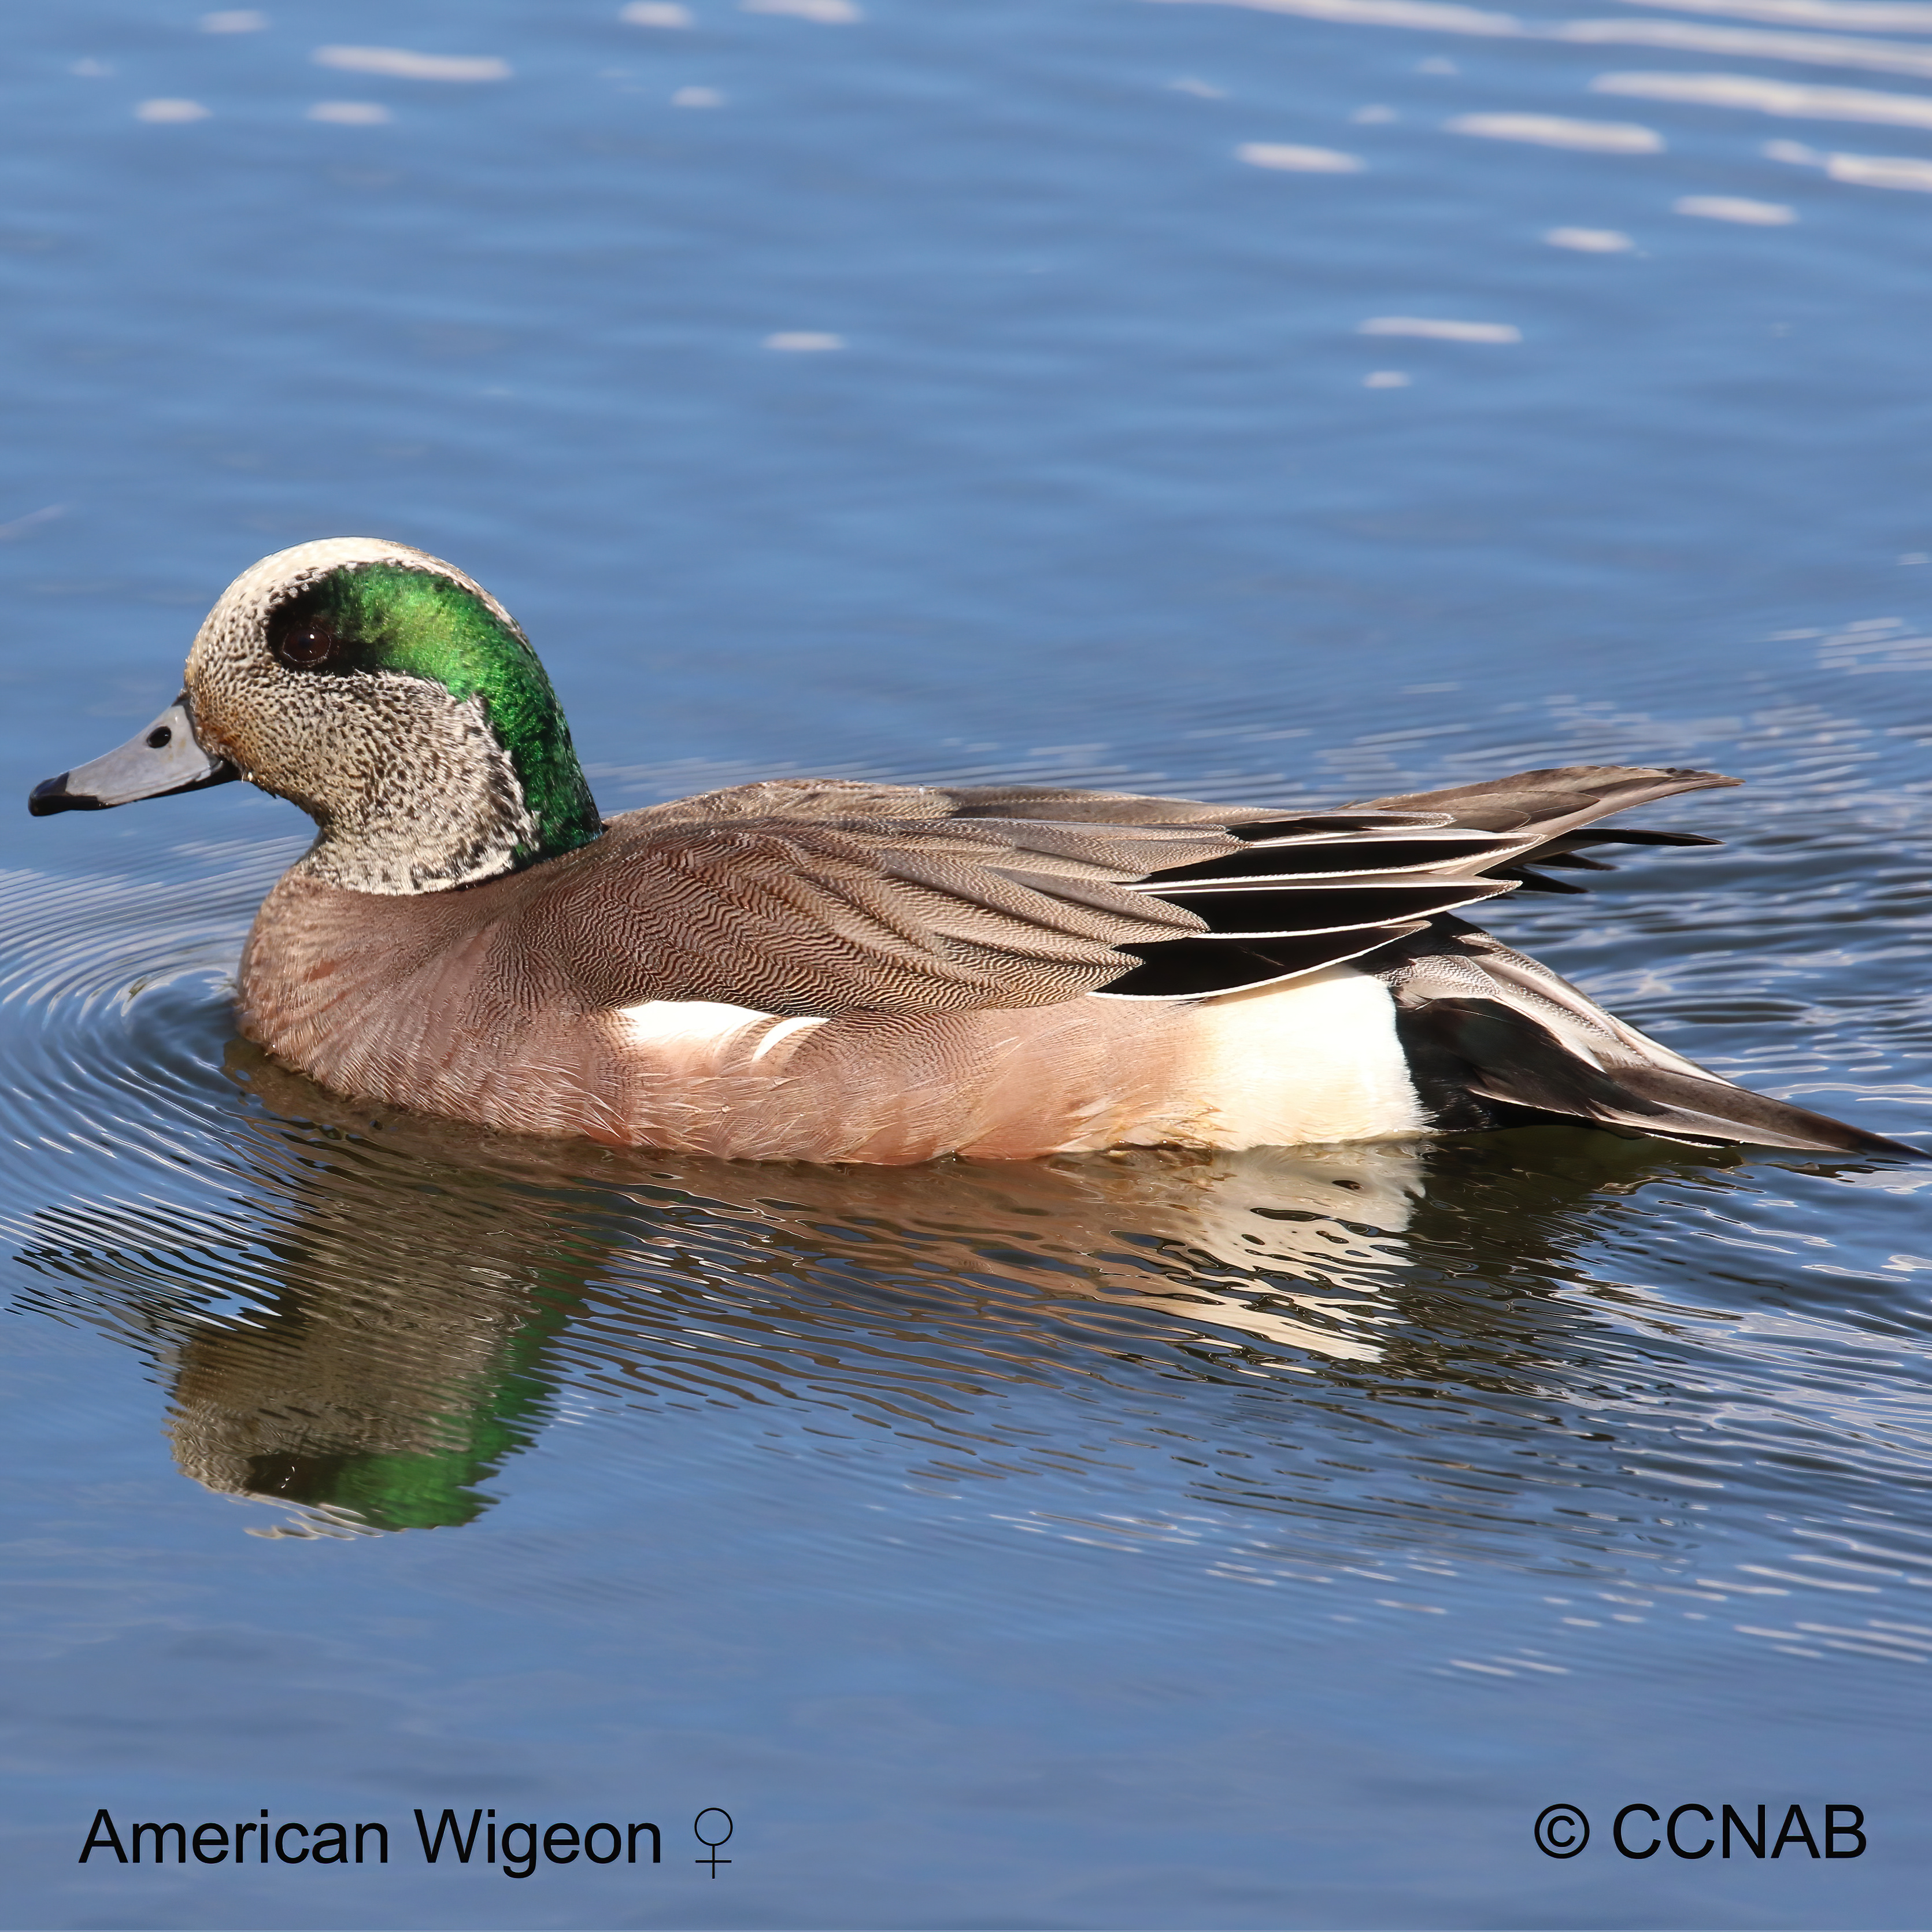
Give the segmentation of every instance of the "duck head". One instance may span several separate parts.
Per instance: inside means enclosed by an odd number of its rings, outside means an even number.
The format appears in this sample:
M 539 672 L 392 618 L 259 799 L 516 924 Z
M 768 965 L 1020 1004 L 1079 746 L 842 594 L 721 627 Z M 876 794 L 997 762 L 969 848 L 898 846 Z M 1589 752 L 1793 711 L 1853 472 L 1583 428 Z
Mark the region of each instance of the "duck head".
M 28 801 L 34 814 L 110 806 L 243 778 L 308 812 L 320 833 L 301 868 L 345 890 L 393 895 L 448 890 L 500 875 L 590 843 L 602 825 L 549 680 L 520 628 L 496 601 L 462 572 L 416 549 L 374 538 L 335 538 L 308 543 L 268 556 L 234 580 L 203 622 L 190 652 L 182 696 L 128 744 L 38 786 Z

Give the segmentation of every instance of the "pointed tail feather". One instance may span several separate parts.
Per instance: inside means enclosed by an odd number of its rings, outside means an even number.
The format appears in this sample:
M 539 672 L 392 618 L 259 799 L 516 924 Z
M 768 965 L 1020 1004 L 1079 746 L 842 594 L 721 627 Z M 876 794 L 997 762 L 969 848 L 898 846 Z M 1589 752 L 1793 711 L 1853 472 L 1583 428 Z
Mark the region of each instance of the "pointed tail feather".
M 1620 766 L 1548 767 L 1426 793 L 1372 800 L 1347 809 L 1358 811 L 1418 811 L 1446 812 L 1456 826 L 1501 832 L 1537 832 L 1548 840 L 1601 818 L 1688 790 L 1735 787 L 1742 782 L 1721 774 L 1689 768 Z
M 1700 1143 L 1924 1156 L 1906 1144 L 1732 1084 L 1615 1018 L 1553 972 L 1459 920 L 1444 918 L 1389 952 L 1379 974 L 1396 999 L 1398 1028 L 1418 1090 L 1444 1128 L 1497 1125 L 1524 1113 Z
M 1520 1112 L 1704 1144 L 1736 1144 L 1808 1150 L 1917 1155 L 1918 1150 L 1883 1136 L 1711 1077 L 1696 1077 L 1660 1066 L 1594 1066 L 1579 1058 L 1550 1029 L 1498 1001 L 1448 1000 L 1403 1011 L 1398 1027 L 1419 1080 L 1452 1086 L 1464 1097 L 1495 1103 L 1468 1124 L 1500 1125 Z

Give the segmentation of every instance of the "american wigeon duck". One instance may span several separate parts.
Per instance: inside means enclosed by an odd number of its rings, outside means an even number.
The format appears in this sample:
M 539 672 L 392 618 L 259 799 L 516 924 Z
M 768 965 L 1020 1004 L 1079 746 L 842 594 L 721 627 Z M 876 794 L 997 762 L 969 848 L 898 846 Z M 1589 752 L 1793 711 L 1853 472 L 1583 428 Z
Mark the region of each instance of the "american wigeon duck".
M 1742 1090 L 1618 1022 L 1554 974 L 1453 915 L 1516 889 L 1572 890 L 1540 868 L 1600 868 L 1581 847 L 1712 844 L 1689 833 L 1592 830 L 1606 814 L 1732 779 L 1697 770 L 1580 766 L 1315 812 L 1029 787 L 959 788 L 778 779 L 601 818 L 543 668 L 508 611 L 461 571 L 399 543 L 344 538 L 302 544 L 262 560 L 230 585 L 199 631 L 179 700 L 128 745 L 37 788 L 34 813 L 104 807 L 243 778 L 309 812 L 319 836 L 262 905 L 239 966 L 239 1028 L 273 1056 L 338 1092 L 508 1129 L 748 1158 L 909 1163 L 950 1154 L 1007 1159 L 1144 1144 L 1224 1148 L 1406 1137 L 1555 1118 L 1690 1142 L 1843 1151 L 1911 1151 L 1880 1136 Z

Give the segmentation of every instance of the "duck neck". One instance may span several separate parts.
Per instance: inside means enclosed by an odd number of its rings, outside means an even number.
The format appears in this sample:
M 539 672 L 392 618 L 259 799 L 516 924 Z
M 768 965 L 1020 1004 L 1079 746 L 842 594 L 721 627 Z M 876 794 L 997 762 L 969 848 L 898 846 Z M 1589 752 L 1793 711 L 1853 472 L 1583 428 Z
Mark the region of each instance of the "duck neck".
M 514 775 L 528 824 L 512 853 L 510 869 L 519 869 L 568 853 L 592 842 L 602 834 L 602 817 L 575 753 L 568 727 L 546 681 L 542 695 L 547 703 L 500 722 L 491 706 L 494 734 Z
M 352 729 L 338 732 L 337 756 L 358 782 L 331 784 L 327 802 L 297 798 L 316 820 L 320 836 L 300 865 L 305 873 L 348 890 L 392 896 L 448 890 L 502 877 L 584 847 L 601 835 L 602 821 L 554 698 L 545 706 L 500 706 L 481 688 L 463 698 L 420 680 L 382 674 L 378 742 L 356 746 Z

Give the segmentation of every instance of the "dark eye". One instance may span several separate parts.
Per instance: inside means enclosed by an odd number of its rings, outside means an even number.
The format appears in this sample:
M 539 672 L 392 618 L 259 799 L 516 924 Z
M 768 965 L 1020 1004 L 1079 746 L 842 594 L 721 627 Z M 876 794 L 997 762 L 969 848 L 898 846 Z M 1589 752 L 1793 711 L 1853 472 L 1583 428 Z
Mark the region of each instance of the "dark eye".
M 312 616 L 278 628 L 271 639 L 271 648 L 279 661 L 293 669 L 313 669 L 325 664 L 337 651 L 338 639 L 326 620 Z

